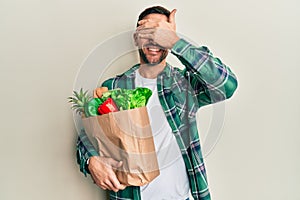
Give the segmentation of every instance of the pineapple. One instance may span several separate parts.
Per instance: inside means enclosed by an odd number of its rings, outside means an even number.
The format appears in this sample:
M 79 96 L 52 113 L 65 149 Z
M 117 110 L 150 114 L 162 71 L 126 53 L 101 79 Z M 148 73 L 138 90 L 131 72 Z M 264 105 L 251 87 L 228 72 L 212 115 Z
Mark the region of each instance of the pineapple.
M 88 91 L 86 91 L 84 92 L 82 88 L 81 88 L 79 92 L 73 91 L 73 96 L 69 97 L 68 98 L 70 104 L 71 102 L 72 106 L 71 108 L 77 112 L 75 113 L 77 113 L 82 116 L 83 114 L 84 116 L 84 108 L 87 103 L 91 100 L 91 98 L 88 94 Z

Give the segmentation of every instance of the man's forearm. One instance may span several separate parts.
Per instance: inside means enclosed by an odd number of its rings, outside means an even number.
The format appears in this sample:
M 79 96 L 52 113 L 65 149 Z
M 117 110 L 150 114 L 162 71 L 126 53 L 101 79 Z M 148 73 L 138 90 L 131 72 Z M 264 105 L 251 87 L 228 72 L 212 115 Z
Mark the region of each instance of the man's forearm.
M 191 84 L 194 89 L 200 89 L 196 87 L 203 87 L 199 91 L 200 98 L 205 99 L 206 103 L 205 104 L 214 103 L 218 101 L 226 99 L 232 96 L 237 87 L 237 80 L 235 76 L 230 69 L 226 65 L 222 63 L 220 59 L 213 57 L 212 53 L 205 47 L 196 47 L 189 43 L 183 39 L 181 39 L 172 47 L 172 53 L 176 55 L 182 63 L 186 66 L 186 70 L 193 75 L 193 81 L 191 81 Z M 201 94 L 201 92 L 205 92 L 205 95 Z
M 98 152 L 92 144 L 89 139 L 84 130 L 85 129 L 82 129 L 78 137 L 77 144 L 77 163 L 78 163 L 80 167 L 80 171 L 86 176 L 87 172 L 88 174 L 89 172 L 87 165 L 87 162 L 90 157 L 95 156 L 99 156 L 99 154 Z

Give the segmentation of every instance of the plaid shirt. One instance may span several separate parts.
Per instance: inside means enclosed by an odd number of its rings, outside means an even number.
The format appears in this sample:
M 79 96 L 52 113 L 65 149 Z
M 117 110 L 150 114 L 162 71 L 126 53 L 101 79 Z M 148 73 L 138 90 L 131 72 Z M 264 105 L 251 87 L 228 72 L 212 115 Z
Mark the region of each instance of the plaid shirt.
M 196 47 L 181 38 L 174 46 L 171 51 L 185 66 L 184 71 L 173 67 L 167 64 L 163 71 L 158 75 L 157 80 L 158 96 L 168 122 L 175 136 L 184 160 L 188 176 L 192 196 L 196 200 L 209 200 L 211 199 L 208 187 L 206 172 L 201 150 L 200 142 L 196 122 L 196 113 L 199 108 L 203 106 L 224 100 L 231 97 L 237 87 L 237 81 L 235 76 L 228 67 L 223 64 L 218 58 L 213 57 L 212 53 L 205 47 Z M 80 169 L 84 174 L 89 173 L 86 163 L 88 158 L 95 155 L 99 155 L 89 141 L 83 130 L 78 138 L 77 149 L 77 160 L 80 165 Z M 102 85 L 110 89 L 119 88 L 124 88 L 131 89 L 135 88 L 135 71 L 141 65 L 137 64 L 123 74 L 117 76 L 106 81 Z M 110 193 L 110 199 L 130 199 L 141 200 L 140 188 L 135 186 L 130 186 L 125 189 L 116 193 L 112 191 Z

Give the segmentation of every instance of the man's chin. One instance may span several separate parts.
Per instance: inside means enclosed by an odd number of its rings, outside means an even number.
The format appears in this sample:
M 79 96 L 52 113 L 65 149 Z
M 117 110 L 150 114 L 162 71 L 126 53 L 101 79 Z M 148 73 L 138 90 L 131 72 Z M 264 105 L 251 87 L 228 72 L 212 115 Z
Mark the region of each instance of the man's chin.
M 151 66 L 154 66 L 159 64 L 163 61 L 162 60 L 156 61 L 152 61 L 152 62 L 148 60 L 148 62 L 144 64 Z
M 147 57 L 141 49 L 139 51 L 140 56 L 144 62 L 145 65 L 151 66 L 155 66 L 159 64 L 166 58 L 167 54 L 168 53 L 163 53 L 160 57 L 159 59 L 155 59 L 155 61 L 152 57 L 152 59 L 147 58 Z

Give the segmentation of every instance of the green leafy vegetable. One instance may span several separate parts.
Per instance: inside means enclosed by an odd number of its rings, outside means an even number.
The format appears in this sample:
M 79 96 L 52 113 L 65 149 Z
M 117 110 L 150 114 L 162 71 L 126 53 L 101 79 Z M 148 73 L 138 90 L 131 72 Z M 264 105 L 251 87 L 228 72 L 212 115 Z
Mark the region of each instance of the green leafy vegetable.
M 133 92 L 130 101 L 131 105 L 130 106 L 131 109 L 136 108 L 143 107 L 141 106 L 146 106 L 147 103 L 149 99 L 152 94 L 152 91 L 150 89 L 146 88 L 136 88 Z
M 85 116 L 87 117 L 100 115 L 98 113 L 98 108 L 104 101 L 103 102 L 102 98 L 93 98 L 93 99 L 89 101 L 85 107 L 84 112 L 85 110 Z
M 83 110 L 86 117 L 96 116 L 100 114 L 98 111 L 100 106 L 109 99 L 111 98 L 116 105 L 119 111 L 123 110 L 127 110 L 141 107 L 146 105 L 148 101 L 152 94 L 151 90 L 147 88 L 137 88 L 133 90 L 127 89 L 121 89 L 117 88 L 119 89 L 110 90 L 106 92 L 104 92 L 101 98 L 94 98 L 85 103 Z
M 107 92 L 103 93 L 103 95 L 101 99 L 106 100 L 109 98 L 112 98 L 120 110 L 125 110 L 132 109 L 144 106 L 146 106 L 147 103 L 149 99 L 152 94 L 151 90 L 147 88 L 137 88 L 133 90 L 127 89 L 119 89 L 111 90 Z

